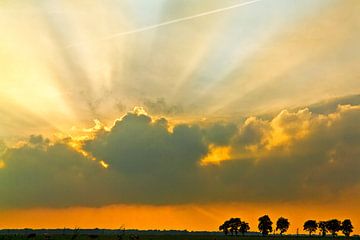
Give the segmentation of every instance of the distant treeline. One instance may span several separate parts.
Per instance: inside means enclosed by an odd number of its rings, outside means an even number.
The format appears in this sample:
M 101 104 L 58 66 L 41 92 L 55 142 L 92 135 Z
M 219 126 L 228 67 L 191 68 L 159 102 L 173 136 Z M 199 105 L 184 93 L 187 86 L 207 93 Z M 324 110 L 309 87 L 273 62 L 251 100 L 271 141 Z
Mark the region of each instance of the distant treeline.
M 342 232 L 347 238 L 353 231 L 353 226 L 350 219 L 346 219 L 342 221 L 335 219 L 325 221 L 307 220 L 303 226 L 303 230 L 309 232 L 309 235 L 316 232 L 319 228 L 319 235 L 324 236 L 329 233 L 333 236 L 337 236 L 338 232 Z M 283 234 L 289 229 L 290 223 L 288 219 L 281 217 L 277 220 L 275 229 L 273 229 L 273 223 L 268 215 L 264 215 L 257 220 L 259 221 L 258 228 L 259 232 L 263 235 L 267 235 L 270 233 L 276 234 L 277 230 L 281 236 Z M 240 232 L 243 236 L 250 230 L 250 226 L 247 222 L 243 221 L 239 218 L 231 218 L 225 221 L 222 225 L 219 226 L 219 231 L 221 231 L 226 235 L 230 234 L 233 235 L 238 235 Z
M 133 234 L 140 235 L 199 235 L 203 236 L 208 235 L 222 235 L 222 233 L 217 231 L 216 232 L 212 231 L 198 231 L 176 230 L 152 230 L 122 229 L 72 229 L 68 228 L 60 229 L 31 229 L 4 229 L 0 230 L 0 235 L 31 235 L 29 234 L 44 235 L 48 234 L 51 235 L 72 235 L 76 233 L 80 235 L 114 235 L 125 234 L 129 235 Z

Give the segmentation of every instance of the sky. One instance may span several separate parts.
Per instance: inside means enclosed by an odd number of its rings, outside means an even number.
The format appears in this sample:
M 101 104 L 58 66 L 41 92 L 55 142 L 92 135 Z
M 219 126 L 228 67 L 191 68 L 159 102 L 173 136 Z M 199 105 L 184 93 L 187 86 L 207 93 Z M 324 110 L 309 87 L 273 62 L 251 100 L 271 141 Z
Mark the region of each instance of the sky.
M 291 232 L 302 231 L 302 223 L 308 219 L 324 220 L 332 218 L 352 219 L 356 233 L 360 233 L 360 209 L 357 203 L 360 199 L 360 126 L 360 44 L 360 2 L 356 0 L 248 0 L 198 0 L 46 1 L 5 1 L 0 4 L 0 228 L 32 228 L 83 227 L 162 229 L 214 230 L 227 218 L 238 217 L 249 222 L 252 231 L 256 231 L 258 216 L 269 214 L 274 223 L 279 216 L 289 217 Z

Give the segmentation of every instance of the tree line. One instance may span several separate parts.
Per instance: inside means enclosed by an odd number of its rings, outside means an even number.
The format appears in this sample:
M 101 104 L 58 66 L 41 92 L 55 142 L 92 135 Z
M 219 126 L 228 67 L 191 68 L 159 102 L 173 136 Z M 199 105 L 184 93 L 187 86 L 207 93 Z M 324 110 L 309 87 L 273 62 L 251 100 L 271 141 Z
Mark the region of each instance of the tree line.
M 319 229 L 322 236 L 326 236 L 327 233 L 331 233 L 331 235 L 336 236 L 340 230 L 343 234 L 348 237 L 353 231 L 353 226 L 350 219 L 346 219 L 342 221 L 335 219 L 325 221 L 307 220 L 303 226 L 303 230 L 309 232 L 310 236 Z M 219 226 L 219 231 L 223 231 L 225 235 L 231 234 L 232 235 L 238 235 L 240 232 L 243 236 L 250 230 L 250 226 L 247 222 L 243 221 L 239 218 L 231 218 L 225 221 L 222 225 Z M 260 232 L 265 236 L 272 232 L 273 232 L 273 223 L 268 215 L 264 215 L 258 219 L 258 228 Z M 289 229 L 290 223 L 288 219 L 280 216 L 276 223 L 276 231 L 279 231 L 280 236 Z
M 308 220 L 305 222 L 303 227 L 305 231 L 308 231 L 310 235 L 318 229 L 319 229 L 322 236 L 326 236 L 326 233 L 331 233 L 331 235 L 336 236 L 339 231 L 342 231 L 345 236 L 349 237 L 352 231 L 353 233 L 353 227 L 350 219 L 346 219 L 342 222 L 336 219 L 330 219 L 332 220 L 324 221 L 320 221 L 318 222 L 314 220 Z

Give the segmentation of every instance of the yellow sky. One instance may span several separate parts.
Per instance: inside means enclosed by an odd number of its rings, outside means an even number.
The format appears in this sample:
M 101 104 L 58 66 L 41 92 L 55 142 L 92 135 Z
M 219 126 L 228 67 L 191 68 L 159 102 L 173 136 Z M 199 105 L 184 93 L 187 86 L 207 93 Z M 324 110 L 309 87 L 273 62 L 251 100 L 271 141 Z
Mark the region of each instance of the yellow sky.
M 0 6 L 0 26 L 3 32 L 0 38 L 0 122 L 4 127 L 0 133 L 0 137 L 7 138 L 41 132 L 51 137 L 54 131 L 69 133 L 73 126 L 89 126 L 95 118 L 107 123 L 136 106 L 145 106 L 150 113 L 166 114 L 170 113 L 180 119 L 188 117 L 199 118 L 230 117 L 261 113 L 288 107 L 307 104 L 333 97 L 358 93 L 357 67 L 359 58 L 358 42 L 359 38 L 358 2 L 329 0 L 315 1 L 248 1 L 227 0 L 220 2 L 216 1 L 198 2 L 165 1 L 150 5 L 139 1 L 109 1 L 105 4 L 67 1 L 37 4 L 33 1 L 3 1 Z M 157 99 L 163 99 L 165 104 L 159 106 Z

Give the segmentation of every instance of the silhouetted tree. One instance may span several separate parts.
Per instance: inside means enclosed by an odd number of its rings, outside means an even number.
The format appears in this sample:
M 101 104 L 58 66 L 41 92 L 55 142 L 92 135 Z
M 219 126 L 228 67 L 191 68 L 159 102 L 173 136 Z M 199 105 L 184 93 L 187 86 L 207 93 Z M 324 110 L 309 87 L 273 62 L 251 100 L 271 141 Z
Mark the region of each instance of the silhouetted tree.
M 351 232 L 353 232 L 353 227 L 351 222 L 350 219 L 346 219 L 342 222 L 341 227 L 341 229 L 344 235 L 348 237 L 350 236 Z
M 288 219 L 281 217 L 277 220 L 276 226 L 276 230 L 279 230 L 280 231 L 280 235 L 281 235 L 288 230 L 290 224 L 288 220 Z
M 272 232 L 272 222 L 268 215 L 265 215 L 263 216 L 258 219 L 259 221 L 258 228 L 263 235 L 268 235 L 269 232 Z
M 227 235 L 229 231 L 230 225 L 230 223 L 228 219 L 227 221 L 226 221 L 221 225 L 219 226 L 219 230 L 224 232 L 225 235 Z
M 318 224 L 318 226 L 320 230 L 322 236 L 326 236 L 327 230 L 327 225 L 325 221 L 320 221 Z
M 333 219 L 326 222 L 326 227 L 329 232 L 334 236 L 336 236 L 338 231 L 342 230 L 341 229 L 341 223 L 340 221 L 336 219 Z
M 246 235 L 244 234 L 250 230 L 249 224 L 243 221 L 242 220 L 239 231 L 243 234 L 241 235 Z
M 304 230 L 309 232 L 310 237 L 313 231 L 314 232 L 316 231 L 318 226 L 316 221 L 314 220 L 308 220 L 304 223 L 303 228 Z
M 235 233 L 236 236 L 238 234 L 241 223 L 241 222 L 240 218 L 231 218 L 229 221 L 230 232 L 232 236 Z

